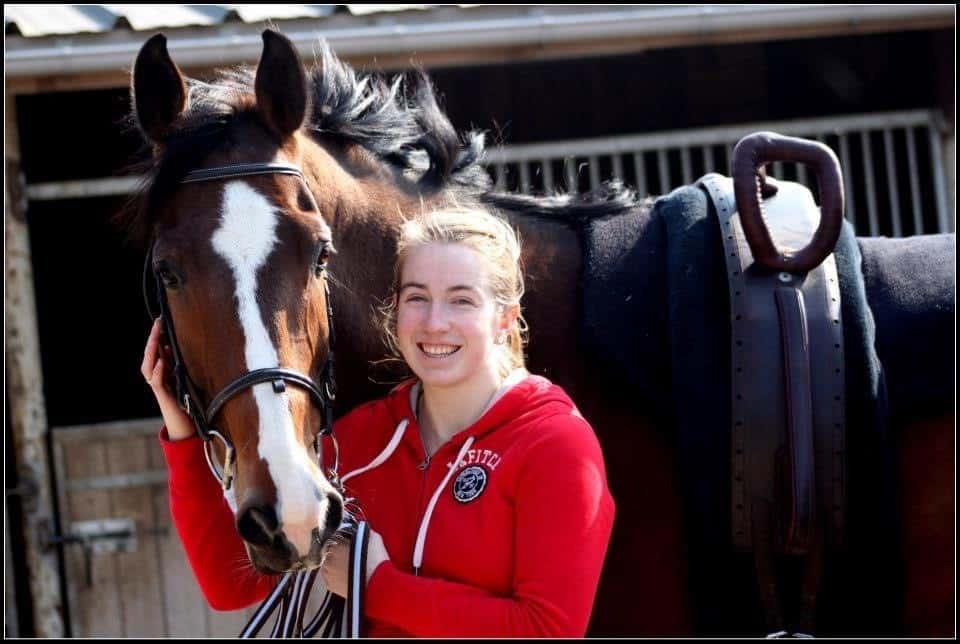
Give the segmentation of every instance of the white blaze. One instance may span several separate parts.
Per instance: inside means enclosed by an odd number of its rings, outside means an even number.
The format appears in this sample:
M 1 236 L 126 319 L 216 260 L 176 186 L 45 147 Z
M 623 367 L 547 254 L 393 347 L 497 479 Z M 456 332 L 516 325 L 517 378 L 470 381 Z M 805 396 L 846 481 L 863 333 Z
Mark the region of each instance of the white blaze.
M 212 237 L 212 245 L 230 266 L 235 280 L 239 319 L 245 339 L 244 352 L 247 370 L 279 367 L 278 355 L 262 318 L 257 299 L 257 272 L 265 263 L 278 240 L 275 233 L 278 219 L 272 204 L 247 184 L 233 180 L 225 186 L 221 224 Z M 325 522 L 327 503 L 318 499 L 315 490 L 330 487 L 325 481 L 315 479 L 316 468 L 297 439 L 287 393 L 275 393 L 270 382 L 251 387 L 258 408 L 259 422 L 258 453 L 265 461 L 278 493 L 277 514 L 286 537 L 297 549 L 301 556 L 306 555 L 310 548 L 313 530 Z

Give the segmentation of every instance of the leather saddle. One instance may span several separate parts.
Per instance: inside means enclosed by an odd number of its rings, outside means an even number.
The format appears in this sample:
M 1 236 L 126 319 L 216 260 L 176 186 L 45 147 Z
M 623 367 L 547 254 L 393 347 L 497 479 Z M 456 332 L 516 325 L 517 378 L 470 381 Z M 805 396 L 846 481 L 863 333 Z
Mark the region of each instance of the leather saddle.
M 729 299 L 730 322 L 731 484 L 731 540 L 736 549 L 752 552 L 765 616 L 773 636 L 812 631 L 824 551 L 842 547 L 844 540 L 845 496 L 845 414 L 843 326 L 837 268 L 833 253 L 843 221 L 843 191 L 837 159 L 830 149 L 819 143 L 762 132 L 743 138 L 734 150 L 732 179 L 709 173 L 696 183 L 708 193 L 720 224 Z M 781 605 L 774 555 L 804 558 L 805 566 L 798 617 L 788 620 Z M 775 161 L 794 161 L 809 164 L 817 174 L 822 206 L 818 208 L 809 189 L 799 184 L 767 179 L 763 165 Z

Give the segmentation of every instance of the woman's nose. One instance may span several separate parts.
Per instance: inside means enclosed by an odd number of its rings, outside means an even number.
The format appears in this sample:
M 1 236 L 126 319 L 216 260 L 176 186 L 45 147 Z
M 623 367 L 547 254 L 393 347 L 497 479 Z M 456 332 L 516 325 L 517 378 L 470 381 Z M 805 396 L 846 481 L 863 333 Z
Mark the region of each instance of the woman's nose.
M 431 303 L 425 323 L 428 331 L 437 331 L 446 329 L 449 321 L 445 308 L 441 303 Z

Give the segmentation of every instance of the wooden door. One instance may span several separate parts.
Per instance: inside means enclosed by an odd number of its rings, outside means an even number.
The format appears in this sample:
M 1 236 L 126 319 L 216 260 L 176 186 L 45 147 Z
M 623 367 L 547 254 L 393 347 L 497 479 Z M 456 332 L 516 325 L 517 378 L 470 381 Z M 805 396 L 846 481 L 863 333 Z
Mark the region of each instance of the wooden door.
M 236 637 L 256 607 L 240 611 L 222 612 L 211 610 L 202 596 L 170 519 L 167 497 L 167 472 L 157 434 L 162 423 L 158 418 L 53 429 L 53 445 L 62 536 L 69 538 L 63 545 L 70 621 L 73 637 Z M 115 536 L 128 528 L 132 526 L 133 538 Z M 86 545 L 78 538 L 87 532 Z

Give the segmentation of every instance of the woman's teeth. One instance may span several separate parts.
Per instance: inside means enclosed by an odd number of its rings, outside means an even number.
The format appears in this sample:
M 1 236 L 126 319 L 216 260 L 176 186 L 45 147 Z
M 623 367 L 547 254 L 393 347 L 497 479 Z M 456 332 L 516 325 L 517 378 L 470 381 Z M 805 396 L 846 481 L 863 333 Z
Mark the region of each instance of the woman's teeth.
M 418 345 L 425 354 L 434 357 L 442 357 L 450 355 L 459 350 L 460 346 L 448 345 L 428 344 L 422 343 Z

